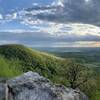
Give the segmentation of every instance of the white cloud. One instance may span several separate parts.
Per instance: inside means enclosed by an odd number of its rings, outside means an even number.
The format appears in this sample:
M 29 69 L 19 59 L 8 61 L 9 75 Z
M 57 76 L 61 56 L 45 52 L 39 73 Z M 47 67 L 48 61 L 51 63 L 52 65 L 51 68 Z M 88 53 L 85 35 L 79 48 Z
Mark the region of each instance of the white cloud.
M 72 29 L 71 33 L 78 35 L 82 35 L 80 36 L 85 35 L 93 35 L 100 36 L 100 28 L 97 26 L 92 25 L 88 24 L 81 24 L 77 23 L 75 24 L 72 23 L 72 24 L 67 25 L 70 26 Z
M 92 1 L 90 0 L 84 0 L 87 2 Z
M 0 45 L 5 44 L 14 44 L 15 42 L 15 44 L 20 42 L 17 41 L 19 40 L 0 40 Z
M 31 4 L 34 6 L 38 6 L 40 4 L 36 3 Z
M 76 23 L 71 23 L 63 24 L 65 23 L 60 23 L 45 21 L 38 19 L 32 19 L 28 17 L 27 17 L 20 23 L 22 23 L 29 26 L 34 29 L 37 29 L 36 32 L 49 33 L 50 35 L 57 36 L 66 36 L 67 38 L 67 34 L 68 35 L 72 36 L 70 35 L 82 36 L 80 37 L 85 36 L 91 35 L 95 36 L 100 37 L 100 28 L 97 26 L 92 25 L 88 24 Z M 36 31 L 34 30 L 33 30 L 34 32 Z
M 6 20 L 13 20 L 17 18 L 17 13 L 12 13 L 14 14 L 7 14 L 5 17 Z
M 54 6 L 59 6 L 64 7 L 63 0 L 54 0 L 51 5 Z
M 0 14 L 0 20 L 4 19 L 3 18 L 2 14 Z
M 7 32 L 9 35 L 9 33 L 18 34 L 18 33 L 20 34 L 23 33 L 21 34 L 25 33 L 30 32 L 28 33 L 32 32 L 33 32 L 33 31 L 25 29 L 10 29 L 6 30 L 0 30 L 0 32 Z
M 32 45 L 29 44 L 30 47 L 49 47 L 47 46 L 52 47 L 100 47 L 100 42 L 90 41 L 92 42 L 87 41 L 83 42 L 84 41 L 80 41 L 78 42 L 59 42 L 49 43 L 45 44 L 47 43 L 43 44 L 37 44 L 39 45 L 35 44 L 30 44 Z

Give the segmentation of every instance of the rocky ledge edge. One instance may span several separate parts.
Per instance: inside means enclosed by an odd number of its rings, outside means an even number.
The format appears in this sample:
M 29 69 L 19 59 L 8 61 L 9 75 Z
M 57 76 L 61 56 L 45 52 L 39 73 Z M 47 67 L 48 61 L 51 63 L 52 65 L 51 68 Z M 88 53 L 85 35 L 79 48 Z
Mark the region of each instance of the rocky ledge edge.
M 74 90 L 70 88 L 68 88 L 64 86 L 59 85 L 55 85 L 48 79 L 44 77 L 39 75 L 38 73 L 32 72 L 31 71 L 26 73 L 25 73 L 22 75 L 10 80 L 4 81 L 7 79 L 0 78 L 0 100 L 88 100 L 88 97 L 82 92 L 78 90 Z

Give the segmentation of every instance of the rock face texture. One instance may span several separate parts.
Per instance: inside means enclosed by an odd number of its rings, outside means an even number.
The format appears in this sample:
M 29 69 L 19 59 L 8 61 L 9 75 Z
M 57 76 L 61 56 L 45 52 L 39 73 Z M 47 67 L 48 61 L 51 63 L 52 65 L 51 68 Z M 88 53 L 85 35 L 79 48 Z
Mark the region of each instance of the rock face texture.
M 0 84 L 0 100 L 5 100 L 5 85 L 1 83 Z
M 69 89 L 63 86 L 56 85 L 55 86 L 52 82 L 36 73 L 30 72 L 24 74 L 23 75 L 7 81 L 6 84 L 6 86 L 5 99 L 3 98 L 1 99 L 0 97 L 0 100 L 87 100 L 89 99 L 81 92 L 77 90 L 75 90 Z M 1 89 L 0 91 L 1 93 Z
M 6 88 L 5 84 L 6 80 L 5 78 L 0 78 L 0 100 L 5 100 L 5 96 Z

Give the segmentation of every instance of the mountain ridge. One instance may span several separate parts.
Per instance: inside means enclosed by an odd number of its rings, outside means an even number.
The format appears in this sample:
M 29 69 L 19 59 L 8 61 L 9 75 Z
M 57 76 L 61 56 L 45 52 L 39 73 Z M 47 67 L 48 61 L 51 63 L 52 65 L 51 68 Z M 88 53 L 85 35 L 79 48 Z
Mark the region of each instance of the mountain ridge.
M 46 53 L 34 50 L 23 45 L 15 44 L 9 44 L 7 45 L 1 45 L 0 48 L 0 56 L 2 56 L 7 59 L 7 60 L 12 61 L 13 58 L 13 63 L 17 61 L 18 61 L 18 69 L 19 69 L 23 72 L 31 71 L 35 71 L 44 76 L 48 78 L 53 79 L 52 77 L 53 77 L 57 76 L 58 78 L 57 72 L 58 74 L 59 72 L 64 60 L 63 58 L 57 57 L 51 54 Z

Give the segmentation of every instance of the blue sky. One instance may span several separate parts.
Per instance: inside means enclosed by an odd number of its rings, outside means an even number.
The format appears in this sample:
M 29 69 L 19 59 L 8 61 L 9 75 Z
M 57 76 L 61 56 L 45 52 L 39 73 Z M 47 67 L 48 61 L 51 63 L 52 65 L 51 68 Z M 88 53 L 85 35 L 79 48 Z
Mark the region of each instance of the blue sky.
M 33 47 L 43 47 L 45 46 L 54 47 L 100 47 L 100 9 L 99 4 L 100 6 L 100 0 L 0 0 L 0 44 L 8 44 L 13 43 L 22 44 Z

